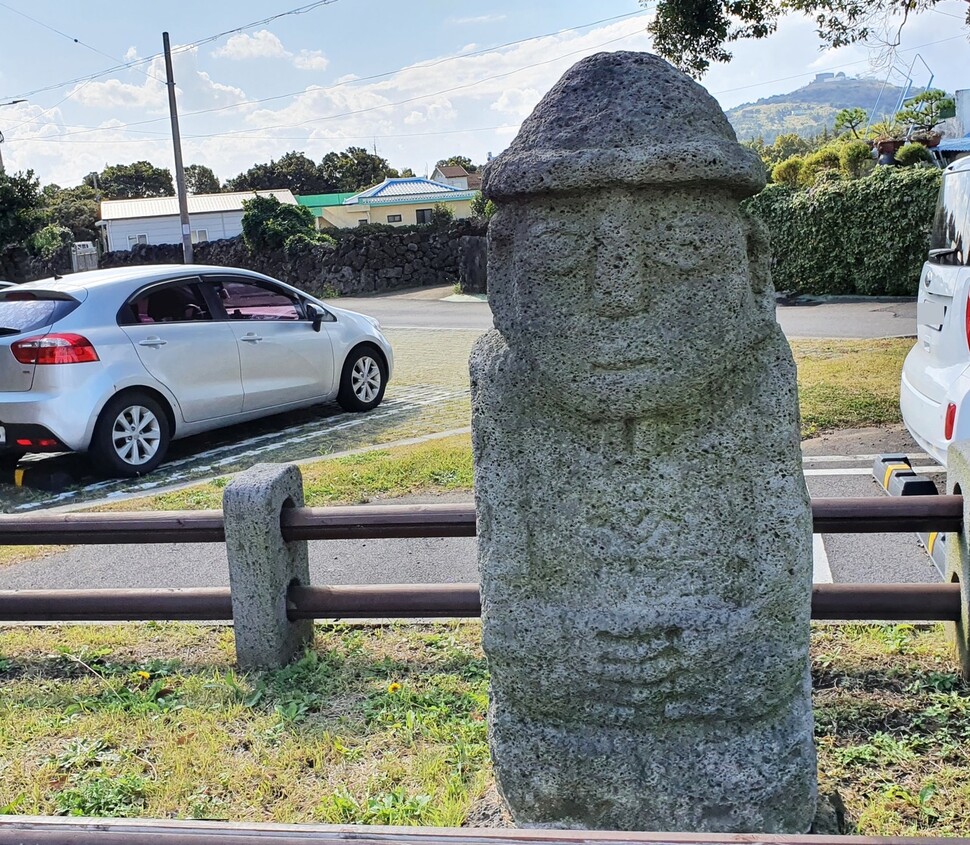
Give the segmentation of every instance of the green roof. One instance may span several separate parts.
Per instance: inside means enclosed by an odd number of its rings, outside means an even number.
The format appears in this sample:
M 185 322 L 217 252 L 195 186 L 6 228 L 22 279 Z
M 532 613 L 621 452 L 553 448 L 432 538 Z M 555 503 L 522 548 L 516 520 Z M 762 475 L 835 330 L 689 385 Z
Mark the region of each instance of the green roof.
M 354 196 L 356 192 L 343 192 L 341 193 L 334 193 L 314 195 L 302 195 L 296 197 L 298 204 L 311 208 L 316 217 L 322 216 L 322 208 L 337 206 L 341 205 L 347 198 Z

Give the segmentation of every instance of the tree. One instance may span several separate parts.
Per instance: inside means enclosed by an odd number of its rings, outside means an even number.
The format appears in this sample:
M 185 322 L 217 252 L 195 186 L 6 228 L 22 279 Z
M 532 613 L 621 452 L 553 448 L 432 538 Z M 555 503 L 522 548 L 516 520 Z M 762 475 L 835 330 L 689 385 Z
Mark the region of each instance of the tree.
M 952 115 L 955 105 L 955 100 L 940 89 L 929 89 L 906 101 L 904 108 L 897 112 L 895 119 L 898 123 L 924 133 L 932 132 L 938 124 L 942 122 L 946 116 Z
M 440 160 L 436 164 L 437 167 L 452 166 L 459 166 L 464 168 L 467 172 L 472 173 L 478 170 L 477 165 L 473 164 L 470 158 L 460 155 L 456 155 L 449 158 Z
M 845 130 L 850 131 L 854 139 L 861 139 L 860 128 L 865 126 L 868 121 L 868 115 L 864 109 L 856 107 L 843 109 L 836 114 L 834 128 L 837 134 Z
M 219 193 L 221 189 L 219 180 L 211 169 L 203 165 L 192 164 L 184 168 L 184 173 L 187 193 L 196 194 L 206 194 Z
M 242 220 L 243 238 L 251 251 L 261 251 L 281 249 L 293 235 L 305 235 L 312 238 L 315 234 L 315 220 L 310 209 L 304 206 L 281 203 L 275 196 L 258 196 L 243 202 L 244 211 Z
M 327 178 L 320 166 L 302 152 L 290 151 L 278 160 L 272 160 L 267 164 L 256 164 L 247 171 L 227 181 L 226 188 L 231 191 L 264 190 L 277 190 L 288 189 L 295 194 L 300 195 L 328 193 L 338 191 Z
M 889 17 L 898 13 L 905 16 L 933 8 L 938 0 L 768 0 L 659 0 L 654 18 L 647 26 L 657 53 L 692 75 L 699 77 L 709 68 L 711 62 L 727 62 L 732 56 L 725 46 L 742 38 L 763 38 L 775 32 L 780 17 L 791 12 L 800 12 L 814 18 L 821 43 L 828 47 L 839 47 L 876 36 Z M 652 6 L 652 0 L 639 0 L 643 6 Z M 970 26 L 970 7 L 965 22 Z
M 128 165 L 120 164 L 108 166 L 99 174 L 90 174 L 84 178 L 84 183 L 93 187 L 95 176 L 97 180 L 97 187 L 104 198 L 112 199 L 127 198 L 146 198 L 174 196 L 175 192 L 171 172 L 166 168 L 157 168 L 147 161 L 138 161 Z
M 39 181 L 35 178 L 32 170 L 11 175 L 0 173 L 0 249 L 9 245 L 23 245 L 39 227 L 42 221 L 42 198 L 39 191 Z
M 45 186 L 42 192 L 44 203 L 44 216 L 47 223 L 66 228 L 70 230 L 75 241 L 88 241 L 95 242 L 99 239 L 96 224 L 99 218 L 99 209 L 98 194 L 93 188 L 86 184 L 70 188 L 61 188 L 54 184 Z
M 399 175 L 384 158 L 370 153 L 364 148 L 351 146 L 341 153 L 332 152 L 323 157 L 320 167 L 323 175 L 332 192 L 358 191 L 376 184 L 387 178 L 393 178 Z

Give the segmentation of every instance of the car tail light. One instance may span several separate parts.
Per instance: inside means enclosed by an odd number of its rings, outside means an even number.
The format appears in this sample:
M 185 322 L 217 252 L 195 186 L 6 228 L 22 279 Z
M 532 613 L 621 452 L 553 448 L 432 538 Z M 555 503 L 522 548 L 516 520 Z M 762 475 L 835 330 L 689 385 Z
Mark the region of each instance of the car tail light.
M 52 334 L 30 337 L 12 344 L 11 349 L 16 360 L 21 363 L 42 365 L 92 362 L 100 360 L 91 342 L 81 335 L 63 333 L 65 334 Z
M 956 415 L 956 405 L 953 403 L 948 403 L 945 415 L 945 425 L 944 436 L 947 441 L 952 439 Z

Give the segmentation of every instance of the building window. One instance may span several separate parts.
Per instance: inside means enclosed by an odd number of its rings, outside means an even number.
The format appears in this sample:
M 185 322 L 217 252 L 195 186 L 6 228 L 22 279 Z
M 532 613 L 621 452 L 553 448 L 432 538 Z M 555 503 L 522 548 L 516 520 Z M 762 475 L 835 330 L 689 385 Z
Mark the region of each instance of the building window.
M 135 235 L 128 235 L 128 245 L 129 251 L 135 244 L 148 244 L 148 239 L 147 234 L 139 234 Z
M 198 229 L 196 230 L 192 230 L 191 236 L 191 240 L 193 244 L 194 244 L 209 240 L 208 239 L 207 229 Z
M 416 224 L 430 224 L 432 221 L 432 217 L 433 209 L 416 209 Z
M 388 214 L 387 217 L 387 223 L 398 223 L 402 222 L 402 215 L 398 214 Z
M 362 225 L 366 225 L 369 221 L 366 219 L 358 219 L 358 226 Z

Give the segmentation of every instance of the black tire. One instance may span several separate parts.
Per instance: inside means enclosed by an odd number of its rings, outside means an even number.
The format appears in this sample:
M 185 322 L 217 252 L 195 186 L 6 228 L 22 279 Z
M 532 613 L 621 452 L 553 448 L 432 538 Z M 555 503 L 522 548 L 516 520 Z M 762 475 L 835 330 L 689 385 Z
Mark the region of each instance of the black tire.
M 365 345 L 354 348 L 345 361 L 342 370 L 337 401 L 345 410 L 353 412 L 363 412 L 373 409 L 382 401 L 385 391 L 387 379 L 387 367 L 382 355 L 373 346 Z
M 144 475 L 154 470 L 164 460 L 170 441 L 171 433 L 167 415 L 158 401 L 142 391 L 131 390 L 115 396 L 104 407 L 96 424 L 90 447 L 90 451 L 95 468 L 103 475 L 128 478 Z

